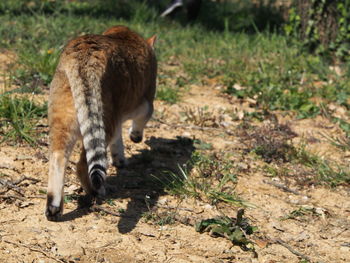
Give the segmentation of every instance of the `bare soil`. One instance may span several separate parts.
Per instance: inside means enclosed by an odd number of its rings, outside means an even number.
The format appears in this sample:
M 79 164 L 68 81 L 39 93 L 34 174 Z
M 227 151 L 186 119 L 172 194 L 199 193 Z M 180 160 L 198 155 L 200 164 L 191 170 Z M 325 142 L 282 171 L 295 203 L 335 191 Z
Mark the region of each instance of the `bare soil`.
M 179 104 L 171 105 L 156 100 L 154 118 L 149 122 L 144 141 L 134 145 L 127 137 L 126 130 L 124 138 L 129 165 L 122 169 L 110 168 L 108 182 L 110 193 L 101 205 L 105 212 L 78 208 L 78 200 L 67 200 L 61 222 L 48 222 L 44 215 L 48 168 L 47 121 L 40 122 L 42 132 L 39 146 L 33 147 L 23 144 L 2 143 L 0 150 L 0 178 L 16 185 L 0 185 L 0 262 L 12 263 L 23 262 L 213 262 L 300 262 L 306 258 L 313 262 L 350 262 L 350 192 L 348 186 L 329 187 L 315 184 L 307 185 L 298 184 L 293 178 L 268 177 L 262 160 L 246 152 L 238 131 L 244 111 L 253 111 L 252 102 L 241 101 L 225 96 L 214 82 L 204 85 L 193 85 L 184 93 Z M 161 185 L 154 182 L 154 177 L 166 170 L 176 170 L 178 165 L 186 164 L 195 148 L 192 139 L 198 139 L 214 146 L 209 152 L 231 152 L 233 162 L 239 172 L 236 191 L 241 198 L 253 204 L 257 208 L 245 208 L 245 215 L 260 231 L 250 238 L 255 242 L 256 253 L 245 251 L 224 238 L 213 238 L 207 233 L 200 234 L 191 226 L 177 220 L 174 224 L 162 225 L 146 220 L 143 214 L 150 210 L 160 213 L 174 213 L 194 221 L 224 214 L 235 218 L 238 208 L 224 203 L 213 206 L 204 201 L 191 198 L 182 199 L 169 195 Z M 341 135 L 341 130 L 322 116 L 311 120 L 301 120 L 276 114 L 280 123 L 287 123 L 297 135 L 292 141 L 307 141 L 307 148 L 322 156 L 347 162 L 350 156 L 333 147 L 323 134 Z M 83 196 L 75 174 L 75 164 L 78 160 L 79 144 L 74 151 L 67 169 L 65 189 L 66 195 Z M 182 112 L 195 111 L 206 105 L 212 117 L 211 124 L 201 127 L 189 119 L 184 119 Z M 292 219 L 280 220 L 301 206 L 311 209 L 314 213 Z M 230 117 L 233 113 L 240 118 L 234 120 Z M 284 190 L 277 185 L 287 186 Z M 294 193 L 285 190 L 292 189 Z

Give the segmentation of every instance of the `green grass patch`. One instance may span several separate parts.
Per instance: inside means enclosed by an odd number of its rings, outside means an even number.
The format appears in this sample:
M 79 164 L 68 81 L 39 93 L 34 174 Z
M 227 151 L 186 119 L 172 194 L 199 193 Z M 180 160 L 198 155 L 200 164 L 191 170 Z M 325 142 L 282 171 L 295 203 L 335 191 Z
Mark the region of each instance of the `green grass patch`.
M 160 100 L 164 101 L 170 104 L 174 104 L 178 102 L 180 98 L 179 90 L 175 87 L 171 87 L 160 85 L 159 87 L 158 85 L 157 91 L 156 98 Z
M 47 105 L 37 105 L 31 100 L 27 98 L 19 98 L 11 97 L 7 95 L 2 95 L 0 98 L 0 132 L 3 137 L 2 141 L 6 140 L 17 141 L 25 141 L 31 144 L 35 144 L 37 135 L 34 128 L 37 120 L 46 116 L 47 114 Z
M 197 152 L 194 152 L 188 165 L 184 167 L 178 167 L 178 172 L 167 171 L 161 176 L 155 177 L 164 187 L 168 193 L 178 196 L 182 198 L 188 197 L 202 200 L 214 204 L 222 202 L 237 206 L 254 207 L 253 205 L 240 198 L 235 192 L 235 186 L 237 182 L 237 178 L 233 171 L 233 165 L 229 160 L 222 156 L 207 156 Z

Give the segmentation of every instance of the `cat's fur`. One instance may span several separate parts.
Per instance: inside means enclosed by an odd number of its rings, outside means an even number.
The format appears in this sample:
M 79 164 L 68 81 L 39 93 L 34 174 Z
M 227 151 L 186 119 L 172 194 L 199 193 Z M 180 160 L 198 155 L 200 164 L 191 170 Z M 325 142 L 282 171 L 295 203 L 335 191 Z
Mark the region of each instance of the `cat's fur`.
M 49 220 L 56 220 L 63 210 L 63 192 L 65 168 L 76 140 L 81 138 L 83 142 L 83 148 L 77 168 L 77 174 L 83 187 L 87 194 L 98 195 L 104 195 L 105 191 L 104 183 L 106 176 L 107 164 L 107 146 L 110 146 L 113 163 L 118 166 L 125 164 L 124 151 L 122 139 L 122 123 L 129 118 L 133 120 L 130 136 L 132 141 L 138 142 L 142 141 L 143 130 L 153 111 L 153 102 L 155 94 L 157 64 L 153 47 L 155 40 L 155 36 L 145 40 L 127 27 L 121 26 L 116 26 L 109 29 L 101 35 L 87 35 L 79 37 L 69 42 L 63 51 L 50 87 L 49 105 L 50 147 L 50 159 L 47 198 L 46 215 Z

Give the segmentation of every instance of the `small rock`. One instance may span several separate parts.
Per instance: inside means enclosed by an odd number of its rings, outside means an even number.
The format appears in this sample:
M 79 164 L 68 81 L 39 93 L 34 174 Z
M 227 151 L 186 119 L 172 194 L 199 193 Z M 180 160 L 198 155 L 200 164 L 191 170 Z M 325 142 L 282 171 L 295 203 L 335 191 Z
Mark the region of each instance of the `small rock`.
M 32 159 L 32 157 L 27 155 L 18 155 L 15 160 L 27 160 Z
M 240 112 L 236 112 L 238 113 L 236 114 L 238 119 L 241 120 L 243 119 L 245 114 L 244 111 L 238 111 Z
M 191 138 L 191 134 L 188 132 L 184 132 L 182 135 L 182 137 L 186 137 Z
M 213 209 L 213 206 L 209 204 L 206 204 L 203 206 L 204 208 L 210 210 L 208 209 Z
M 304 202 L 308 201 L 309 199 L 310 198 L 306 196 L 302 196 L 301 200 Z
M 163 199 L 158 200 L 158 204 L 163 205 L 164 205 L 168 202 L 167 198 L 163 198 Z
M 296 241 L 301 242 L 305 240 L 310 238 L 310 235 L 308 234 L 304 231 L 302 232 L 296 237 Z
M 51 247 L 51 251 L 53 254 L 57 255 L 58 248 L 56 246 L 52 246 L 54 247 Z
M 77 190 L 79 190 L 80 187 L 74 184 L 71 185 L 65 189 L 65 194 L 72 195 L 70 194 L 74 194 Z

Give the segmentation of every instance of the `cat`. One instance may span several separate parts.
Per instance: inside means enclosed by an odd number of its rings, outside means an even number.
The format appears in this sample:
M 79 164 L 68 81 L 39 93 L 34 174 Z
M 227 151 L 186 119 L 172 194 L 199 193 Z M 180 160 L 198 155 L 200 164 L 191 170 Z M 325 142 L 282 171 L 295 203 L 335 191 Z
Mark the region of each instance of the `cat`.
M 142 141 L 144 127 L 153 113 L 153 104 L 156 88 L 157 62 L 154 50 L 156 35 L 146 40 L 125 26 L 114 26 L 106 31 L 101 35 L 84 35 L 70 41 L 63 50 L 51 84 L 48 107 L 49 130 L 49 171 L 46 209 L 45 213 L 48 220 L 56 220 L 63 214 L 63 193 L 65 169 L 72 150 L 77 140 L 82 139 L 83 147 L 77 167 L 77 175 L 85 192 L 89 195 L 102 197 L 105 193 L 105 182 L 108 163 L 107 154 L 107 146 L 109 145 L 114 166 L 125 166 L 124 148 L 122 138 L 122 124 L 125 120 L 132 119 L 132 126 L 129 131 L 130 139 L 136 143 Z

